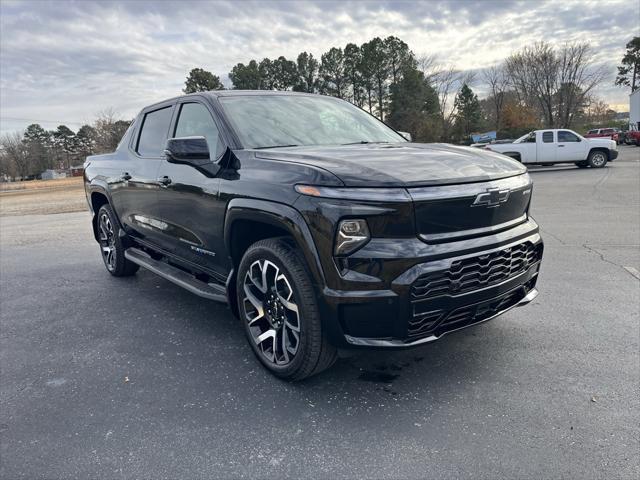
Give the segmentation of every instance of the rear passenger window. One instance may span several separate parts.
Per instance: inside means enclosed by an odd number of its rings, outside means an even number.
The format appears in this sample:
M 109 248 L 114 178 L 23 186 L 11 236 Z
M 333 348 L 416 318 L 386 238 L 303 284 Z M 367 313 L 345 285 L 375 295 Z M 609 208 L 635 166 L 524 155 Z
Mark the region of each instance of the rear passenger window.
M 160 157 L 166 143 L 172 112 L 172 107 L 166 107 L 146 114 L 143 121 L 136 150 L 138 154 L 144 157 Z
M 543 143 L 553 143 L 554 139 L 553 138 L 553 132 L 547 131 L 549 132 L 543 132 Z
M 558 131 L 558 142 L 578 142 L 580 141 L 578 137 L 573 133 L 569 131 Z
M 215 161 L 223 152 L 223 145 L 219 135 L 218 129 L 209 111 L 204 105 L 197 103 L 184 103 L 181 108 L 174 136 L 177 137 L 203 136 L 207 141 L 211 158 Z

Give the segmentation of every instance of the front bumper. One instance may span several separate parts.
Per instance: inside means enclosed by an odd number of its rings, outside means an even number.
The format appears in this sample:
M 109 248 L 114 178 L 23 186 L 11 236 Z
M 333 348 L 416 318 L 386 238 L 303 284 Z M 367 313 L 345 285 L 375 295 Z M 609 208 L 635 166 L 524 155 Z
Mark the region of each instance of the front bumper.
M 345 335 L 346 341 L 352 345 L 369 347 L 402 348 L 416 346 L 432 342 L 437 340 L 446 334 L 488 321 L 516 307 L 524 306 L 532 301 L 540 294 L 536 288 L 532 288 L 518 301 L 512 305 L 498 311 L 476 321 L 472 321 L 467 324 L 441 331 L 439 334 L 431 334 L 422 338 L 412 341 L 408 340 L 386 339 L 364 338 Z
M 325 317 L 330 319 L 331 340 L 339 347 L 372 347 L 395 348 L 410 347 L 432 342 L 451 332 L 490 320 L 515 307 L 527 304 L 537 296 L 536 284 L 541 262 L 543 243 L 536 229 L 527 236 L 514 238 L 472 253 L 451 251 L 445 258 L 431 259 L 427 258 L 401 272 L 384 288 L 369 290 L 324 290 Z M 526 263 L 521 261 L 526 256 Z
M 619 153 L 617 150 L 610 149 L 609 152 L 609 161 L 613 161 L 614 160 L 618 157 Z

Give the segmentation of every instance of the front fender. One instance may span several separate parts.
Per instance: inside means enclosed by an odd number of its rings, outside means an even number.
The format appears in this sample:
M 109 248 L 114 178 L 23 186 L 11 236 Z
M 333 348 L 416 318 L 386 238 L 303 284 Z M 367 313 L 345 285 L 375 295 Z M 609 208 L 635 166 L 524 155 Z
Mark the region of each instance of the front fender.
M 314 284 L 322 287 L 326 284 L 317 249 L 310 231 L 302 215 L 293 207 L 275 202 L 237 198 L 229 202 L 225 217 L 224 230 L 224 238 L 226 250 L 231 253 L 233 249 L 231 238 L 234 223 L 239 220 L 246 220 L 266 223 L 285 230 L 291 235 L 301 250 L 312 275 Z

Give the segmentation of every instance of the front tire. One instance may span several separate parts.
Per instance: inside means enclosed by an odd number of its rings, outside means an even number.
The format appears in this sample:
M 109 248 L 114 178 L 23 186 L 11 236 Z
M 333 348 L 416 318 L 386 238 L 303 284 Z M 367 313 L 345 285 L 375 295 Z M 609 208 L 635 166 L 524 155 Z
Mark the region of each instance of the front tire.
M 301 380 L 316 374 L 330 367 L 337 359 L 337 351 L 328 341 L 322 327 L 315 291 L 302 256 L 297 248 L 283 237 L 258 241 L 248 249 L 240 263 L 237 279 L 237 292 L 238 308 L 248 342 L 260 362 L 275 376 L 288 380 Z
M 587 160 L 588 164 L 593 168 L 603 168 L 607 164 L 608 158 L 607 154 L 599 149 L 594 151 L 590 152 L 589 156 Z
M 102 258 L 108 272 L 114 276 L 121 277 L 134 275 L 140 267 L 125 258 L 125 249 L 120 234 L 120 228 L 114 213 L 110 205 L 105 203 L 99 210 L 97 216 L 97 229 Z

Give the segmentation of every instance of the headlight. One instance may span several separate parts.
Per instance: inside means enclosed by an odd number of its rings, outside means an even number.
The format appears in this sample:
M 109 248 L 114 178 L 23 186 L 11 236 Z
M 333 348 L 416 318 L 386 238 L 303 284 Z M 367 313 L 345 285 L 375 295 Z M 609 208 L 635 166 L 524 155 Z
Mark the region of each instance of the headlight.
M 358 249 L 366 244 L 370 239 L 370 235 L 366 221 L 363 219 L 351 219 L 340 221 L 336 236 L 334 252 L 336 256 L 347 255 L 354 252 Z

